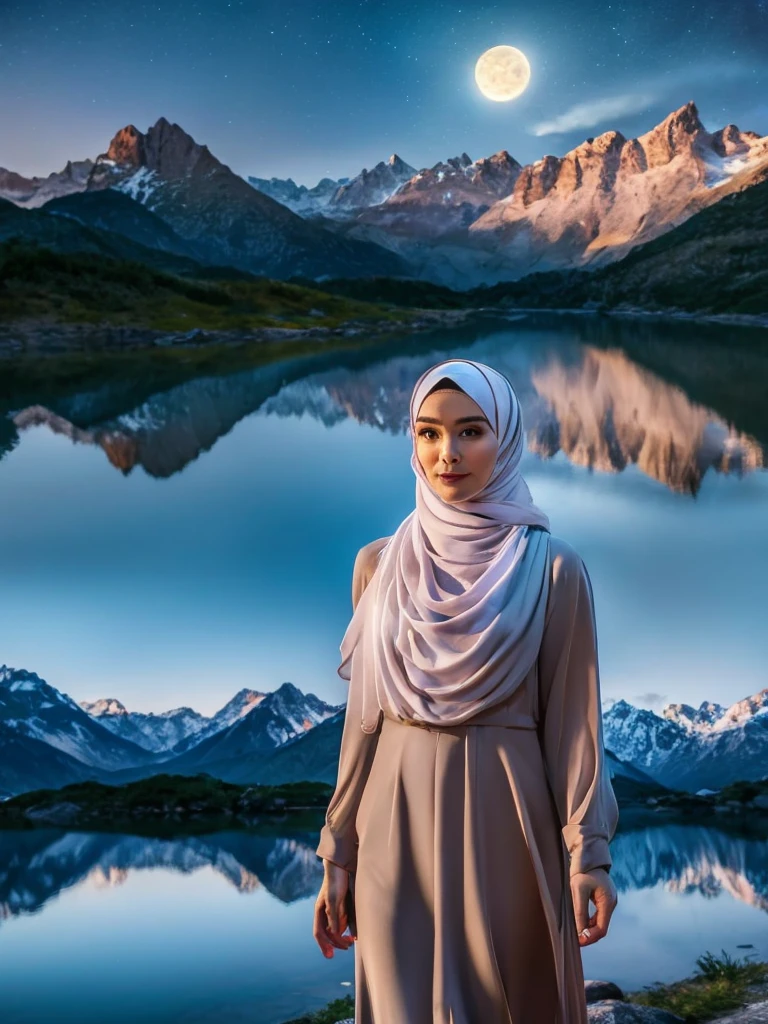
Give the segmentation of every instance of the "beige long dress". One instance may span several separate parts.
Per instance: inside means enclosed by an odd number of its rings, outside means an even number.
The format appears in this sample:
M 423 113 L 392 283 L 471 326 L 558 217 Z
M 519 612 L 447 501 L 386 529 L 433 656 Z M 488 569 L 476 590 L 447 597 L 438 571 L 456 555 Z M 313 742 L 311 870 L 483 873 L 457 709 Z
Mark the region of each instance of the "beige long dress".
M 349 692 L 337 780 L 316 853 L 352 872 L 358 937 L 355 945 L 355 1024 L 587 1024 L 587 1013 L 569 875 L 612 863 L 608 845 L 618 823 L 618 809 L 604 757 L 596 632 L 592 588 L 583 560 L 566 541 L 552 537 L 551 585 L 539 660 L 510 700 L 459 726 L 410 725 L 382 714 L 376 733 L 362 732 L 359 695 Z M 364 547 L 356 558 L 352 601 L 355 607 L 374 570 L 386 537 Z

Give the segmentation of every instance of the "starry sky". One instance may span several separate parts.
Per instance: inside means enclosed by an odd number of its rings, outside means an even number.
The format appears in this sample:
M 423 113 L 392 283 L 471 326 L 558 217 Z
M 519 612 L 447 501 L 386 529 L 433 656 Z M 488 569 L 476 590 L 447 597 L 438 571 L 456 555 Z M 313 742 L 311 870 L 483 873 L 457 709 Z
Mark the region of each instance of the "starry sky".
M 471 0 L 291 0 L 124 0 L 114 5 L 92 0 L 2 0 L 0 14 L 0 165 L 27 175 L 46 175 L 72 159 L 92 158 L 105 150 L 116 131 L 131 122 L 143 132 L 161 116 L 177 123 L 240 175 L 289 177 L 310 187 L 323 176 L 351 176 L 396 152 L 417 168 L 466 152 L 474 159 L 506 149 L 524 165 L 548 154 L 561 155 L 590 136 L 615 128 L 630 138 L 642 134 L 691 99 L 709 131 L 734 122 L 741 129 L 768 135 L 768 0 L 644 0 L 559 0 L 552 4 Z M 502 43 L 518 47 L 528 56 L 532 72 L 529 87 L 519 99 L 500 104 L 484 98 L 474 82 L 474 63 L 485 49 Z

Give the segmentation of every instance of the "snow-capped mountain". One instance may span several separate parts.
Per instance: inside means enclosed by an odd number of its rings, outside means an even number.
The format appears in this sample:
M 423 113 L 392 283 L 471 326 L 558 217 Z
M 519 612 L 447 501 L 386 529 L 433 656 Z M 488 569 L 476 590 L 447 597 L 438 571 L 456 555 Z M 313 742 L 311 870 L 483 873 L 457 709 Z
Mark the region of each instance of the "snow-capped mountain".
M 311 730 L 320 723 L 338 712 L 340 708 L 328 704 L 313 694 L 305 694 L 291 683 L 285 682 L 276 690 L 266 695 L 249 711 L 229 726 L 202 740 L 186 752 L 165 762 L 162 770 L 187 774 L 206 771 L 228 781 L 253 781 L 255 768 L 263 758 L 288 741 Z
M 340 186 L 329 202 L 326 212 L 333 216 L 348 214 L 380 204 L 394 196 L 400 188 L 416 174 L 416 170 L 396 154 L 392 154 L 387 161 L 381 161 L 370 170 L 365 168 L 348 182 Z
M 413 238 L 436 239 L 469 226 L 497 202 L 512 192 L 523 167 L 505 149 L 489 157 L 473 161 L 464 153 L 416 173 L 390 196 L 358 216 L 356 225 L 368 225 Z
M 213 716 L 205 716 L 187 706 L 160 713 L 129 712 L 120 701 L 113 698 L 81 703 L 81 707 L 117 735 L 143 746 L 148 750 L 172 756 L 172 762 L 164 758 L 164 770 L 172 771 L 192 760 L 227 758 L 231 747 L 236 746 L 238 754 L 252 748 L 268 750 L 309 729 L 338 711 L 312 694 L 304 694 L 291 683 L 285 683 L 274 693 L 243 688 Z M 263 704 L 267 706 L 265 713 L 253 727 L 237 732 L 236 727 Z
M 358 216 L 348 227 L 347 236 L 386 244 L 412 264 L 414 276 L 462 290 L 479 285 L 517 280 L 534 271 L 602 266 L 619 260 L 635 247 L 661 235 L 730 194 L 750 188 L 768 178 L 768 137 L 730 125 L 711 133 L 705 129 L 691 100 L 641 136 L 629 139 L 615 129 L 587 139 L 562 156 L 548 155 L 521 167 L 509 154 L 496 174 L 487 176 L 501 191 L 482 198 L 464 180 L 472 168 L 466 153 L 459 159 L 452 178 L 421 174 L 428 186 L 420 192 L 418 176 L 381 205 Z
M 374 273 L 399 273 L 404 267 L 392 253 L 371 243 L 344 239 L 302 218 L 249 184 L 178 126 L 161 117 L 145 134 L 130 124 L 117 133 L 106 152 L 98 156 L 88 181 L 88 190 L 115 187 L 149 208 L 169 224 L 178 235 L 195 246 L 201 259 L 279 278 L 294 275 L 316 277 L 331 274 L 354 277 Z
M 114 734 L 85 712 L 73 699 L 57 690 L 34 673 L 1 665 L 0 670 L 0 724 L 22 736 L 45 743 L 87 766 L 106 771 L 151 763 L 155 758 L 146 749 Z M 4 748 L 0 752 L 0 781 L 3 775 L 2 758 L 6 752 Z
M 121 702 L 112 697 L 91 702 L 80 702 L 81 708 L 115 734 L 150 751 L 158 753 L 173 749 L 180 742 L 199 735 L 211 720 L 188 707 L 182 707 L 157 714 L 151 713 L 129 712 Z
M 344 177 L 336 180 L 326 177 L 310 188 L 304 185 L 297 185 L 292 178 L 282 179 L 274 177 L 267 179 L 249 176 L 247 180 L 255 188 L 304 217 L 312 216 L 325 211 L 338 189 L 349 182 L 350 178 Z
M 705 700 L 698 709 L 678 704 L 667 705 L 660 716 L 647 709 L 636 708 L 625 700 L 619 700 L 603 711 L 604 745 L 620 758 L 645 772 L 663 785 L 695 792 L 703 788 L 716 789 L 738 780 L 758 780 L 768 777 L 768 687 L 726 708 Z
M 499 255 L 512 255 L 528 267 L 535 264 L 537 270 L 588 265 L 592 267 L 619 260 L 634 246 L 651 240 L 727 194 L 761 181 L 768 175 L 768 139 L 730 124 L 710 134 L 701 122 L 696 105 L 691 100 L 640 137 L 628 140 L 621 132 L 610 130 L 595 138 L 589 138 L 561 157 L 548 155 L 522 169 L 510 195 L 496 203 L 470 226 L 469 238 Z
M 0 167 L 0 196 L 26 208 L 37 208 L 52 199 L 84 191 L 94 164 L 93 160 L 88 159 L 79 161 L 69 161 L 61 172 L 53 172 L 45 178 L 35 177 L 29 178 Z
M 333 218 L 347 218 L 360 211 L 384 202 L 392 196 L 418 172 L 395 153 L 386 161 L 381 161 L 369 170 L 365 168 L 352 178 L 331 179 L 324 178 L 314 187 L 299 186 L 291 179 L 265 179 L 249 176 L 248 181 L 257 189 L 304 217 L 320 214 Z

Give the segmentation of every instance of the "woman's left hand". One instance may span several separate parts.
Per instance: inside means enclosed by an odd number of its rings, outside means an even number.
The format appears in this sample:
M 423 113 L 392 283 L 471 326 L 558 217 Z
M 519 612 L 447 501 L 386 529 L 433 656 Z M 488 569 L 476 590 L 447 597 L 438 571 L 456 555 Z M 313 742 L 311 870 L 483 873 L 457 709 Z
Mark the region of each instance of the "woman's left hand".
M 580 946 L 586 946 L 597 942 L 607 934 L 609 922 L 618 901 L 616 888 L 608 872 L 601 868 L 595 868 L 588 872 L 574 874 L 570 879 L 577 932 Z M 589 905 L 590 897 L 595 906 L 595 913 L 589 916 Z M 585 928 L 588 934 L 582 934 Z

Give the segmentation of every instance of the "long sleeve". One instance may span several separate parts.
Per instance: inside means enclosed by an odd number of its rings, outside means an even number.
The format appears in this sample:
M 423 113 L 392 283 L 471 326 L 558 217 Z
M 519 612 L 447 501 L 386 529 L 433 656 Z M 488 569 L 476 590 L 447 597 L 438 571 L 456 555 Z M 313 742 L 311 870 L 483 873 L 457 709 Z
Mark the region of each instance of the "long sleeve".
M 612 863 L 609 846 L 618 824 L 618 807 L 610 778 L 604 748 L 596 627 L 592 586 L 583 560 L 567 543 L 552 537 L 552 584 L 543 639 L 539 657 L 539 734 L 547 774 L 560 819 L 563 837 L 570 856 L 570 876 L 602 866 L 609 870 Z
M 350 683 L 341 743 L 336 787 L 329 803 L 316 854 L 354 873 L 357 863 L 357 836 L 355 823 L 358 809 L 374 757 L 381 726 L 374 733 L 366 733 L 361 729 L 362 709 L 361 696 Z M 353 608 L 357 604 L 375 568 L 377 554 L 383 544 L 383 540 L 366 546 L 357 554 L 353 573 L 352 592 Z

